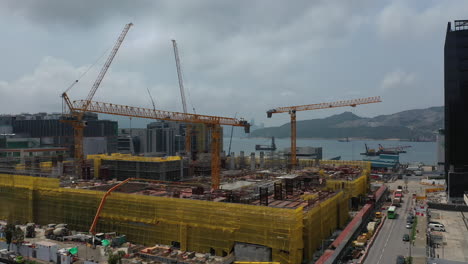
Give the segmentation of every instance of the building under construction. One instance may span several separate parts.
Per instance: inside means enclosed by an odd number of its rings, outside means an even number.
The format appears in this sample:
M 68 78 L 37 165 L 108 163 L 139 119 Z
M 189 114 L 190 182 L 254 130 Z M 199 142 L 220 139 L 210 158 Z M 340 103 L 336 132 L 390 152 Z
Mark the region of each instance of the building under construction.
M 210 180 L 205 177 L 176 182 L 145 180 L 135 180 L 123 185 L 108 197 L 100 215 L 96 229 L 100 232 L 115 232 L 126 234 L 129 241 L 146 245 L 163 244 L 172 245 L 181 249 L 224 256 L 232 254 L 248 260 L 250 252 L 262 252 L 263 259 L 285 263 L 299 263 L 310 260 L 322 241 L 347 223 L 350 200 L 354 197 L 362 197 L 367 194 L 369 162 L 323 161 L 318 165 L 298 171 L 294 174 L 275 173 L 267 171 L 228 175 L 224 176 L 219 190 L 210 191 Z M 24 222 L 33 222 L 41 224 L 56 223 L 65 223 L 77 230 L 86 230 L 90 227 L 104 192 L 117 184 L 113 181 L 94 181 L 67 183 L 60 179 L 0 174 L 0 218 Z M 107 157 L 95 157 L 94 162 L 103 164 Z
M 289 113 L 291 117 L 291 156 L 278 159 L 272 156 L 266 160 L 261 154 L 259 161 L 252 154 L 249 169 L 243 156 L 238 161 L 233 157 L 222 160 L 222 126 L 242 126 L 247 134 L 250 130 L 250 124 L 243 119 L 188 113 L 186 106 L 180 64 L 175 39 L 173 43 L 184 113 L 158 110 L 138 107 L 93 101 L 94 96 L 132 24 L 128 22 L 122 31 L 85 100 L 71 100 L 67 94 L 77 81 L 62 94 L 64 108 L 62 121 L 68 124 L 68 131 L 73 134 L 74 160 L 62 160 L 55 162 L 37 162 L 34 171 L 51 172 L 49 177 L 36 177 L 20 175 L 30 169 L 24 164 L 8 164 L 7 172 L 0 174 L 0 219 L 16 222 L 32 222 L 43 225 L 54 223 L 65 223 L 74 230 L 89 230 L 93 235 L 97 232 L 115 232 L 126 235 L 130 242 L 151 246 L 158 244 L 171 245 L 183 251 L 192 251 L 221 256 L 234 255 L 236 260 L 254 261 L 271 261 L 296 264 L 310 261 L 324 239 L 346 224 L 349 218 L 350 201 L 366 197 L 368 190 L 369 162 L 350 162 L 297 159 L 296 138 L 296 111 L 314 110 L 327 108 L 350 106 L 380 102 L 380 98 L 376 97 L 301 106 L 275 108 L 267 112 L 268 117 L 278 113 Z M 87 116 L 89 112 L 188 124 L 184 143 L 187 165 L 181 157 L 152 158 L 123 155 L 95 155 L 86 157 L 86 128 Z M 148 128 L 154 132 L 166 131 L 169 126 L 160 124 Z M 234 170 L 221 173 L 222 162 L 231 164 Z M 120 147 L 128 151 L 128 138 L 122 138 Z M 152 145 L 154 152 L 159 152 L 157 147 L 165 144 L 161 141 Z M 166 134 L 170 137 L 177 135 L 168 130 Z M 177 149 L 168 146 L 172 153 Z M 154 138 L 147 137 L 147 144 Z M 281 169 L 287 167 L 289 174 Z M 117 137 L 114 146 L 118 148 Z M 115 153 L 109 150 L 101 153 Z M 197 149 L 204 153 L 195 153 Z

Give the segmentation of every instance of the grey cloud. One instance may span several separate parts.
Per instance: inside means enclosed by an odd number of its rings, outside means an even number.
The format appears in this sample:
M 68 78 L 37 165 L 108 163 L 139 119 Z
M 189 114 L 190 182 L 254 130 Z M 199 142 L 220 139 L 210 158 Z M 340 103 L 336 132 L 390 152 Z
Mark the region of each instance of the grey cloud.
M 124 24 L 130 21 L 135 23 L 96 95 L 96 100 L 138 106 L 152 106 L 146 95 L 146 87 L 150 88 L 159 108 L 180 112 L 180 99 L 170 38 L 178 40 L 188 97 L 199 113 L 231 116 L 236 112 L 247 119 L 254 118 L 259 122 L 274 124 L 289 120 L 287 115 L 266 120 L 265 111 L 271 107 L 312 103 L 378 95 L 385 92 L 379 89 L 385 75 L 399 68 L 406 69 L 419 68 L 413 73 L 419 76 L 429 76 L 436 79 L 423 84 L 431 91 L 441 89 L 437 69 L 425 69 L 417 61 L 428 58 L 426 53 L 413 57 L 404 54 L 408 47 L 387 48 L 377 36 L 376 27 L 373 23 L 392 2 L 385 4 L 372 0 L 354 1 L 322 0 L 318 1 L 173 1 L 111 1 L 7 0 L 0 3 L 1 22 L 12 21 L 11 34 L 24 43 L 30 43 L 36 59 L 52 56 L 56 62 L 43 63 L 33 70 L 17 67 L 18 75 L 24 77 L 5 82 L 0 72 L 0 93 L 8 92 L 9 98 L 15 98 L 12 89 L 30 89 L 33 95 L 47 86 L 47 98 L 36 111 L 57 111 L 60 106 L 59 94 L 101 51 L 112 45 Z M 402 104 L 383 99 L 387 103 L 356 109 L 361 114 L 388 113 L 402 110 Z M 97 74 L 98 66 L 72 93 L 73 98 L 83 98 Z M 35 50 L 34 39 L 27 32 L 45 31 L 34 36 L 51 44 Z M 323 116 L 342 111 L 342 109 L 303 114 L 300 118 Z M 21 36 L 14 31 L 16 21 L 26 21 Z M 425 48 L 434 54 L 442 49 L 429 41 Z M 40 104 L 28 97 L 31 111 Z M 384 20 L 398 19 L 393 11 Z M 48 28 L 61 27 L 59 35 Z M 439 32 L 437 36 L 431 34 L 430 39 L 438 39 L 444 32 Z M 422 98 L 421 105 L 435 102 Z M 0 68 L 9 67 L 8 62 L 0 62 Z M 427 65 L 436 64 L 436 59 L 423 63 Z M 24 63 L 31 57 L 25 57 L 17 62 Z M 19 105 L 1 110 L 19 109 Z M 11 53 L 21 55 L 21 51 L 15 50 Z M 31 82 L 20 82 L 25 77 Z M 404 107 L 412 108 L 411 102 Z M 0 49 L 6 45 L 0 42 Z M 420 11 L 410 7 L 415 13 Z M 430 9 L 434 4 L 423 8 Z
M 155 5 L 155 1 L 148 0 L 130 1 L 121 0 L 103 1 L 85 0 L 73 1 L 51 0 L 43 0 L 39 1 L 33 0 L 24 0 L 20 1 L 14 0 L 6 0 L 1 3 L 3 12 L 13 13 L 26 19 L 34 23 L 38 23 L 46 26 L 73 26 L 91 28 L 99 26 L 100 23 L 105 22 L 110 18 L 115 17 L 120 17 L 126 19 L 139 16 L 143 14 L 147 14 Z

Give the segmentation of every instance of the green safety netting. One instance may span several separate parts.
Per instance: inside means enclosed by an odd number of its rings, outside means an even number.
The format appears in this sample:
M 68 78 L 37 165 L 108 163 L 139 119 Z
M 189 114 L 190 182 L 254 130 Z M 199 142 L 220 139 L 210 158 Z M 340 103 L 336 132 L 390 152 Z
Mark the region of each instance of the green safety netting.
M 105 239 L 101 241 L 102 246 L 109 246 L 110 245 L 110 241 Z
M 74 255 L 78 253 L 78 248 L 76 247 L 71 248 L 69 249 L 69 253 Z

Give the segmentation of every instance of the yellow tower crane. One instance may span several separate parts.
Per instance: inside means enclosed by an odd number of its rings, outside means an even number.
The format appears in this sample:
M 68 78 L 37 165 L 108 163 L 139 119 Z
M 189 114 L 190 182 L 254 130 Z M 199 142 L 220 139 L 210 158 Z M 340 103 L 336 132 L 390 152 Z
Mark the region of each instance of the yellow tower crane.
M 240 119 L 225 117 L 202 115 L 167 111 L 144 108 L 98 102 L 82 100 L 72 102 L 72 110 L 78 112 L 84 111 L 123 116 L 143 118 L 179 122 L 195 124 L 205 124 L 211 128 L 211 163 L 212 185 L 213 190 L 219 189 L 220 183 L 220 163 L 221 141 L 221 125 L 236 126 L 243 127 L 246 133 L 250 133 L 250 124 L 242 118 Z
M 72 103 L 70 99 L 67 94 L 73 85 L 68 88 L 62 95 L 62 97 L 68 107 L 70 112 L 65 119 L 60 121 L 71 124 L 74 130 L 74 147 L 75 169 L 75 173 L 78 178 L 81 175 L 81 171 L 84 164 L 83 139 L 83 134 L 86 123 L 83 118 L 94 96 L 102 81 L 116 54 L 128 32 L 130 27 L 134 24 L 130 23 L 126 24 L 123 30 L 119 36 L 110 54 L 102 68 L 89 93 L 81 108 L 78 110 L 74 108 Z
M 267 111 L 267 117 L 271 118 L 273 114 L 282 113 L 289 113 L 291 121 L 290 120 L 291 128 L 291 151 L 290 160 L 291 168 L 295 169 L 297 163 L 296 156 L 296 111 L 302 111 L 323 109 L 349 106 L 354 107 L 358 105 L 374 103 L 382 102 L 379 96 L 376 97 L 372 97 L 356 99 L 324 103 L 294 106 L 284 107 L 280 107 L 273 109 Z

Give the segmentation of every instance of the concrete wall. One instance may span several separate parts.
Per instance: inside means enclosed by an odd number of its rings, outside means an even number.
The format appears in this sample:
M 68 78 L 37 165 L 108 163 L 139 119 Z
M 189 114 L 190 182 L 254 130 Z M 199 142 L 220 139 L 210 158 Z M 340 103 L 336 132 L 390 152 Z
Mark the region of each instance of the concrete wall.
M 234 247 L 235 260 L 237 261 L 262 262 L 271 262 L 272 260 L 272 249 L 264 246 L 246 243 L 237 242 Z

